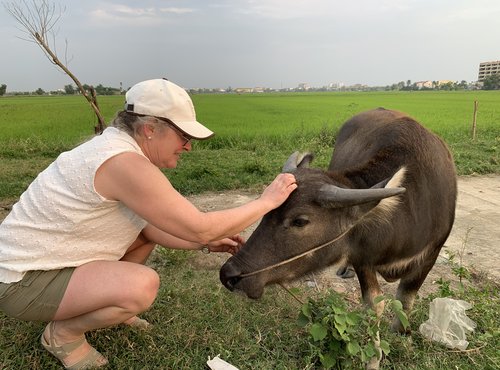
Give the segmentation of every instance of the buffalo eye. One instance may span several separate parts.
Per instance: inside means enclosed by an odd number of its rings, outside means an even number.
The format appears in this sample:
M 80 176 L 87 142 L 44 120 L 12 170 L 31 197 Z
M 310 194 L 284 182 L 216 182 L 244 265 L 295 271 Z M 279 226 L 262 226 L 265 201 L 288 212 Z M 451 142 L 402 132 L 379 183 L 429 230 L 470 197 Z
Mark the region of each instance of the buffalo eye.
M 310 221 L 306 218 L 302 217 L 297 217 L 299 218 L 295 218 L 292 222 L 292 226 L 297 227 L 302 227 L 306 226 L 309 222 Z

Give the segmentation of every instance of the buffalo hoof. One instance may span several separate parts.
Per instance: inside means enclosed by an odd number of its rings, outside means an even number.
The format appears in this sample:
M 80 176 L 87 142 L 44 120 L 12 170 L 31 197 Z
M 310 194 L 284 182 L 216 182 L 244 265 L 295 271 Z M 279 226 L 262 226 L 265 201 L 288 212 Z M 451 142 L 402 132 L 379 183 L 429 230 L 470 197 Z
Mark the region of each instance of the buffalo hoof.
M 348 265 L 340 267 L 337 271 L 336 274 L 336 275 L 344 279 L 353 278 L 355 277 L 355 272 L 352 266 Z
M 398 333 L 402 335 L 411 335 L 411 328 L 409 327 L 405 329 L 399 319 L 395 318 L 392 323 L 391 326 L 391 330 L 396 333 Z

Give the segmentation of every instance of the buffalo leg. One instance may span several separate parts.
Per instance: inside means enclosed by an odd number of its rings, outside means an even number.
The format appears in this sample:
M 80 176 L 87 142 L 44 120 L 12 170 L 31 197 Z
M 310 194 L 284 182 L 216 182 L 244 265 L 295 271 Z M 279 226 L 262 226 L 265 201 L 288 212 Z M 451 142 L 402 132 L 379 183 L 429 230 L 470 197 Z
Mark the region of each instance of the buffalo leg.
M 372 270 L 356 269 L 356 274 L 357 274 L 360 285 L 362 297 L 364 303 L 371 308 L 376 312 L 379 318 L 382 314 L 384 309 L 384 305 L 383 301 L 376 305 L 374 303 L 374 299 L 378 296 L 382 294 L 379 283 L 377 279 L 376 272 Z
M 402 303 L 403 309 L 408 317 L 413 305 L 417 294 L 419 290 L 436 261 L 440 248 L 438 248 L 434 255 L 429 257 L 426 262 L 417 268 L 415 273 L 401 279 L 397 289 L 396 298 Z M 391 325 L 392 330 L 403 334 L 411 332 L 410 328 L 405 329 L 399 319 L 395 317 Z
M 375 271 L 370 270 L 360 269 L 356 269 L 356 273 L 360 284 L 363 301 L 364 303 L 375 311 L 378 318 L 382 316 L 384 308 L 384 300 L 375 305 L 374 301 L 376 297 L 382 294 Z M 380 335 L 378 330 L 377 332 L 375 342 L 375 347 L 378 354 L 366 363 L 366 370 L 378 370 L 380 366 L 380 361 L 382 353 L 380 347 Z

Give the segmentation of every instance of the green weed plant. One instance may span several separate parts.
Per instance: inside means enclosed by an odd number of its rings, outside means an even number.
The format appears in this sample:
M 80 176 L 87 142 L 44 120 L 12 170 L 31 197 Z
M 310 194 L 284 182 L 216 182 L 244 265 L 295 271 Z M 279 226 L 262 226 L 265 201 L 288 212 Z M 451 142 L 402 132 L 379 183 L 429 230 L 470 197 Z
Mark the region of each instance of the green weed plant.
M 372 309 L 358 307 L 353 309 L 348 307 L 344 296 L 335 292 L 330 293 L 318 299 L 310 299 L 302 307 L 298 320 L 299 326 L 308 328 L 310 349 L 310 361 L 314 363 L 319 362 L 324 369 L 359 369 L 372 358 L 390 354 L 390 343 L 384 339 L 379 339 L 380 324 L 387 324 L 387 322 L 378 317 Z M 401 321 L 406 330 L 409 325 L 408 319 L 403 309 L 400 301 L 379 295 L 375 301 L 375 305 L 384 299 L 386 305 Z

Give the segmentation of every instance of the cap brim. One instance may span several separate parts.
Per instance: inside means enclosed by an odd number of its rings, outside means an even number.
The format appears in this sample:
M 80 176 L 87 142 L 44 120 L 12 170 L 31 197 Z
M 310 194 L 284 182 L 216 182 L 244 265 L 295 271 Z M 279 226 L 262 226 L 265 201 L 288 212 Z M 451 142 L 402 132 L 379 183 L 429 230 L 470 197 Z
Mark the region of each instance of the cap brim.
M 213 136 L 215 132 L 213 132 L 200 123 L 196 121 L 192 121 L 188 122 L 172 122 L 178 129 L 187 135 L 197 140 L 204 140 L 209 138 Z

